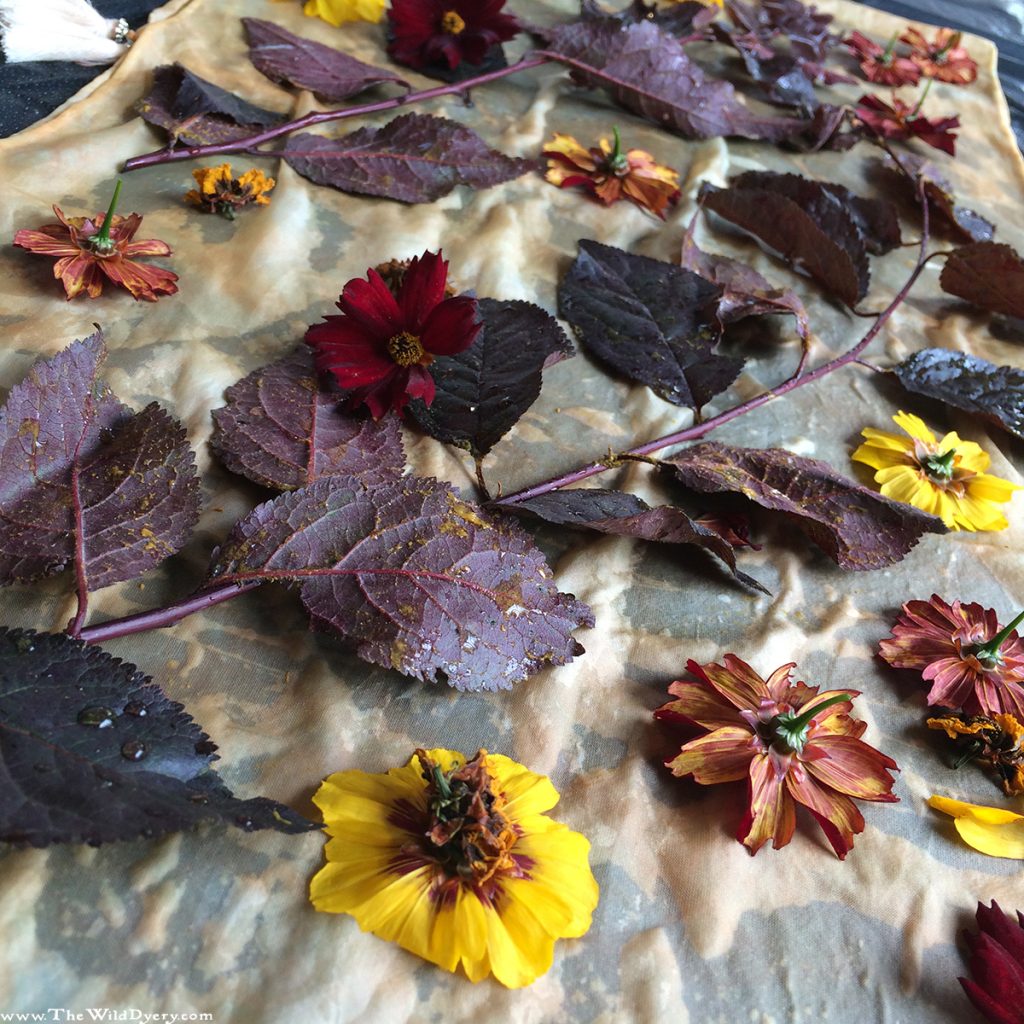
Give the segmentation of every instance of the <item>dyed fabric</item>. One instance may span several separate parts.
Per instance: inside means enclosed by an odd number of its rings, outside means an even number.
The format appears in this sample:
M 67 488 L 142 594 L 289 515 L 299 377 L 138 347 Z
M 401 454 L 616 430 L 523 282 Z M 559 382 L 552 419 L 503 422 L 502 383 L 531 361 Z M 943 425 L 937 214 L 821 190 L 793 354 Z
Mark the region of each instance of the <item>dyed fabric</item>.
M 701 552 L 545 529 L 542 536 L 560 587 L 592 605 L 599 625 L 578 635 L 588 653 L 501 694 L 462 694 L 365 665 L 331 639 L 311 634 L 297 599 L 270 586 L 163 630 L 103 645 L 152 675 L 205 726 L 221 748 L 220 772 L 235 792 L 277 798 L 310 815 L 321 779 L 348 768 L 381 773 L 420 747 L 501 753 L 550 778 L 561 794 L 557 819 L 588 838 L 601 897 L 589 934 L 557 943 L 552 971 L 518 992 L 448 974 L 364 932 L 348 916 L 316 913 L 306 893 L 323 860 L 323 837 L 213 831 L 154 842 L 0 853 L 0 1010 L 104 1007 L 202 1014 L 244 1024 L 631 1021 L 646 1024 L 974 1020 L 956 978 L 966 972 L 954 938 L 980 901 L 1022 906 L 1019 864 L 975 853 L 958 838 L 952 819 L 927 807 L 930 794 L 1020 811 L 979 768 L 947 769 L 925 722 L 922 681 L 875 656 L 904 602 L 937 594 L 997 609 L 1006 622 L 1024 605 L 1024 496 L 1005 508 L 1007 531 L 927 536 L 902 564 L 867 574 L 845 573 L 786 527 L 754 522 L 759 551 L 741 551 L 741 566 L 772 590 L 770 597 L 743 590 Z M 680 140 L 573 88 L 558 69 L 540 69 L 477 91 L 471 109 L 454 100 L 422 107 L 466 123 L 511 156 L 537 156 L 554 131 L 598 139 L 617 123 L 633 144 L 680 171 L 682 197 L 663 223 L 625 202 L 608 209 L 533 174 L 477 194 L 461 188 L 428 207 L 353 197 L 314 186 L 274 159 L 237 160 L 278 180 L 270 205 L 232 221 L 200 214 L 183 201 L 195 164 L 166 165 L 126 175 L 119 211 L 144 213 L 146 234 L 171 245 L 180 292 L 151 305 L 112 290 L 97 301 L 66 301 L 49 262 L 7 245 L 0 247 L 0 390 L 20 380 L 34 360 L 103 325 L 111 352 L 105 377 L 135 408 L 157 398 L 186 424 L 204 479 L 204 517 L 191 543 L 154 573 L 94 596 L 91 621 L 159 605 L 189 592 L 202 580 L 211 549 L 266 492 L 221 469 L 206 445 L 225 387 L 283 354 L 333 307 L 343 284 L 382 261 L 444 249 L 453 282 L 482 296 L 531 300 L 553 312 L 556 286 L 584 237 L 663 259 L 677 259 L 698 184 L 750 169 L 799 170 L 870 193 L 869 150 L 796 156 L 759 143 Z M 751 856 L 733 837 L 745 808 L 743 787 L 702 787 L 673 778 L 661 762 L 679 751 L 679 738 L 651 717 L 688 661 L 717 662 L 730 651 L 764 674 L 786 662 L 824 689 L 857 689 L 865 740 L 898 761 L 897 803 L 865 805 L 866 829 L 843 864 L 813 828 L 799 828 L 788 848 Z M 71 217 L 105 209 L 120 160 L 162 145 L 155 131 L 126 113 L 148 87 L 153 65 L 175 61 L 266 108 L 303 114 L 312 101 L 274 86 L 249 65 L 238 16 L 264 17 L 375 64 L 386 61 L 382 28 L 360 22 L 336 30 L 291 4 L 249 0 L 192 0 L 168 5 L 120 64 L 58 115 L 0 144 L 0 239 L 47 221 L 54 201 Z M 548 369 L 542 398 L 484 462 L 488 481 L 507 492 L 688 422 L 689 413 L 576 357 Z M 731 444 L 785 446 L 869 484 L 871 472 L 849 460 L 864 425 L 884 426 L 901 407 L 979 444 L 991 455 L 990 473 L 1021 484 L 1020 444 L 963 414 L 923 405 L 865 367 L 853 366 L 730 423 L 711 437 Z M 1024 250 L 1024 170 L 995 78 L 994 47 L 967 37 L 980 77 L 968 90 L 936 83 L 934 113 L 959 112 L 964 128 L 951 175 L 963 199 L 999 224 L 999 239 Z M 1021 335 L 939 292 L 934 265 L 866 357 L 886 366 L 929 344 L 972 352 L 998 364 L 1022 365 Z M 809 307 L 817 360 L 852 344 L 867 328 L 748 243 L 700 225 L 700 248 L 747 260 L 776 285 L 794 287 Z M 751 364 L 715 409 L 789 376 L 800 352 L 790 321 L 780 317 L 747 337 Z M 0 591 L 0 623 L 60 630 L 74 612 L 66 579 Z M 471 488 L 471 462 L 409 431 L 405 442 L 415 468 Z M 914 251 L 900 248 L 875 261 L 865 309 L 881 309 L 910 272 Z M 843 26 L 885 40 L 907 23 L 839 0 L 828 0 Z M 629 464 L 599 481 L 664 501 L 647 467 Z M 543 24 L 576 8 L 516 0 L 516 14 Z

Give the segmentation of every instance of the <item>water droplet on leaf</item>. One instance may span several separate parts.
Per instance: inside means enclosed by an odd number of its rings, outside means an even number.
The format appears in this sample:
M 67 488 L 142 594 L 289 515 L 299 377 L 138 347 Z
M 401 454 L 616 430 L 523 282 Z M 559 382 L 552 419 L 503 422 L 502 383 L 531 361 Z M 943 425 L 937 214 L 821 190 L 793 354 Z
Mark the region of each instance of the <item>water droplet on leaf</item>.
M 78 713 L 77 720 L 79 724 L 103 729 L 113 726 L 114 712 L 109 708 L 101 706 L 91 706 L 83 709 Z
M 132 700 L 125 704 L 123 713 L 129 715 L 137 717 L 143 717 L 147 715 L 147 707 L 142 701 Z
M 141 760 L 147 755 L 147 747 L 144 742 L 136 740 L 129 740 L 124 743 L 121 748 L 121 755 L 130 761 L 136 762 Z

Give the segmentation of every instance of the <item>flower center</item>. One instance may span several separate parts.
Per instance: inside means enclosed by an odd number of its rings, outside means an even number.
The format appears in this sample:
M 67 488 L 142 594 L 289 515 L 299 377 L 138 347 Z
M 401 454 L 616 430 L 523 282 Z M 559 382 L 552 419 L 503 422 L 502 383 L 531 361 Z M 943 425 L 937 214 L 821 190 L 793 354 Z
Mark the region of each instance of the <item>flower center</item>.
M 417 750 L 427 785 L 429 824 L 426 839 L 431 857 L 438 862 L 448 876 L 479 885 L 491 880 L 497 873 L 516 868 L 510 852 L 519 835 L 501 813 L 505 801 L 502 794 L 492 791 L 493 781 L 485 765 L 486 751 L 481 750 L 472 761 L 445 774 L 424 750 Z
M 800 754 L 807 740 L 812 719 L 822 711 L 835 704 L 852 700 L 849 694 L 839 693 L 828 699 L 816 703 L 810 708 L 801 712 L 784 712 L 777 714 L 759 727 L 758 732 L 764 742 L 781 754 Z
M 449 10 L 442 15 L 441 24 L 443 31 L 452 35 L 457 35 L 464 31 L 466 24 L 464 20 L 456 10 Z
M 387 343 L 387 350 L 394 362 L 404 367 L 422 363 L 426 354 L 419 337 L 403 330 L 389 339 Z
M 934 481 L 944 483 L 951 481 L 953 477 L 956 449 L 951 449 L 943 453 L 927 455 L 920 459 L 920 465 L 928 477 Z

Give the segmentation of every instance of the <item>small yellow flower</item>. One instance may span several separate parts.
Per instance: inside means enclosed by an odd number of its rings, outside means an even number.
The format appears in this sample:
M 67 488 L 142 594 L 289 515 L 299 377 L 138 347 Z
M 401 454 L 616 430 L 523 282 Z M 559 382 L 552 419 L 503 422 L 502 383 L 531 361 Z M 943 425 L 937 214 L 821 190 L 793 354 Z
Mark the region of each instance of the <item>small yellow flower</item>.
M 954 824 L 962 839 L 973 848 L 990 856 L 1011 859 L 1024 859 L 1024 816 L 1005 809 L 977 805 L 933 795 L 928 802 L 932 808 L 954 817 Z
M 851 457 L 876 469 L 875 478 L 884 496 L 912 505 L 941 518 L 948 528 L 992 531 L 1005 529 L 1008 524 L 998 505 L 1009 501 L 1019 486 L 986 473 L 991 458 L 974 442 L 962 440 L 955 432 L 948 433 L 939 441 L 919 417 L 901 412 L 892 418 L 910 437 L 906 437 L 869 428 L 861 431 L 866 440 Z
M 325 849 L 327 863 L 311 881 L 310 897 L 317 910 L 351 914 L 361 927 L 453 973 L 460 966 L 474 983 L 491 974 L 510 989 L 528 985 L 551 967 L 555 939 L 582 936 L 589 928 L 599 889 L 588 864 L 589 841 L 545 814 L 559 799 L 551 782 L 504 756 L 480 751 L 471 762 L 454 750 L 417 750 L 406 766 L 377 775 L 354 770 L 334 774 L 324 781 L 313 800 L 322 811 L 329 840 Z
M 306 16 L 319 18 L 336 27 L 345 23 L 359 20 L 376 23 L 382 19 L 386 6 L 386 0 L 307 0 L 303 9 Z
M 249 205 L 269 205 L 270 199 L 267 194 L 275 187 L 275 180 L 267 177 L 259 169 L 252 169 L 244 173 L 237 179 L 233 177 L 230 164 L 225 163 L 216 167 L 199 168 L 191 172 L 199 188 L 191 190 L 184 195 L 186 201 L 208 212 L 218 213 L 229 219 L 234 219 L 236 209 Z

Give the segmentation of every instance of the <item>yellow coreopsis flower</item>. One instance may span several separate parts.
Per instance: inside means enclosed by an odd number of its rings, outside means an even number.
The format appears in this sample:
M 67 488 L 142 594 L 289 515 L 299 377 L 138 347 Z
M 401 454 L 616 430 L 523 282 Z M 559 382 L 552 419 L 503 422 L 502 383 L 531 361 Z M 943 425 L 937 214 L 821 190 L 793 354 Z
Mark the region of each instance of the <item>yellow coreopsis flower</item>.
M 386 6 L 386 0 L 306 0 L 303 10 L 305 15 L 312 17 L 318 17 L 336 27 L 348 22 L 361 20 L 376 23 L 382 19 Z
M 1011 859 L 1024 859 L 1024 816 L 1005 809 L 972 804 L 938 796 L 933 796 L 927 801 L 931 807 L 955 818 L 954 823 L 958 833 L 965 842 L 975 849 L 990 856 Z
M 336 773 L 324 781 L 314 798 L 330 838 L 325 849 L 327 863 L 311 881 L 310 897 L 317 910 L 351 914 L 361 927 L 453 972 L 460 966 L 474 983 L 491 974 L 510 989 L 528 985 L 551 967 L 555 939 L 581 936 L 588 930 L 599 889 L 588 864 L 589 841 L 545 815 L 559 798 L 550 781 L 504 756 L 480 751 L 471 762 L 453 750 L 418 750 L 406 765 L 378 775 L 355 770 Z
M 250 169 L 235 179 L 230 164 L 225 163 L 216 167 L 199 168 L 191 172 L 198 188 L 185 193 L 185 201 L 207 212 L 217 213 L 229 219 L 234 219 L 237 210 L 249 205 L 265 206 L 271 202 L 268 193 L 275 188 L 275 179 L 269 178 L 259 169 Z
M 866 440 L 851 457 L 876 469 L 875 478 L 884 496 L 912 505 L 941 518 L 950 529 L 995 531 L 1005 529 L 1008 524 L 998 505 L 1009 501 L 1019 486 L 985 472 L 991 458 L 974 442 L 961 439 L 956 432 L 949 432 L 940 441 L 919 417 L 901 412 L 892 418 L 910 437 L 906 437 L 870 428 L 861 431 Z

